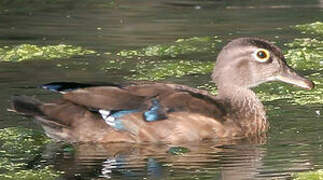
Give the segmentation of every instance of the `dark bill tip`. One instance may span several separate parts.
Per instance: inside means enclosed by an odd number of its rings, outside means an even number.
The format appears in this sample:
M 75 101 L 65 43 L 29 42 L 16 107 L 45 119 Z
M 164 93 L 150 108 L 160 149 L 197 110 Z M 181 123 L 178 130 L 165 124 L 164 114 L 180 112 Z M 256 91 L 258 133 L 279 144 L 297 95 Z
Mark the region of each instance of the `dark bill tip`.
M 308 80 L 307 81 L 303 83 L 307 84 L 307 88 L 306 86 L 305 89 L 310 90 L 314 88 L 315 86 L 315 85 L 312 81 Z

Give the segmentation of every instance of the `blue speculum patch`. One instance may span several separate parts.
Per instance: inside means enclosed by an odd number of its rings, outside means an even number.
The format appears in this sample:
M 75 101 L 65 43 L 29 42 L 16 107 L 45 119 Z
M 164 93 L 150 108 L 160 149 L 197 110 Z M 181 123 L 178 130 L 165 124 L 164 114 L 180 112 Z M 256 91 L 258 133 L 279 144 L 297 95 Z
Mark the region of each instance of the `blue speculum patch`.
M 98 111 L 101 115 L 101 116 L 105 121 L 108 125 L 118 130 L 126 130 L 122 121 L 122 117 L 128 114 L 135 113 L 135 112 L 139 112 L 141 111 L 137 109 L 129 110 L 111 110 L 113 111 L 106 110 L 102 110 L 102 109 Z M 152 102 L 152 104 L 148 111 L 143 112 L 143 116 L 145 121 L 151 122 L 164 119 L 167 118 L 165 114 L 162 110 L 162 106 L 161 106 L 159 101 L 155 99 L 153 99 Z
M 144 116 L 145 120 L 149 122 L 165 119 L 166 117 L 166 116 L 162 111 L 162 106 L 161 106 L 159 101 L 155 99 L 152 100 L 152 105 L 148 111 L 144 112 Z

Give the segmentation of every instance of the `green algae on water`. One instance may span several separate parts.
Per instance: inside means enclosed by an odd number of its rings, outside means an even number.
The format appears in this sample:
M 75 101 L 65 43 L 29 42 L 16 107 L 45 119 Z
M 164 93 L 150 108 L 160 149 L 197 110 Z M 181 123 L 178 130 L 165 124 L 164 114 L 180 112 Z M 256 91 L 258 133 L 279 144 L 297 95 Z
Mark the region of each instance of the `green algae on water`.
M 297 25 L 294 27 L 298 30 L 302 31 L 304 33 L 308 33 L 312 34 L 323 35 L 323 23 L 319 21 L 316 22 L 312 23 L 310 23 L 301 25 Z
M 67 45 L 63 44 L 55 45 L 41 46 L 29 44 L 22 44 L 17 46 L 11 47 L 6 46 L 2 48 L 0 48 L 0 61 L 13 62 L 18 62 L 35 59 L 44 59 L 46 60 L 62 58 L 67 58 L 78 55 L 86 55 L 95 53 L 96 52 L 92 50 L 88 50 L 78 46 Z
M 213 62 L 207 62 L 188 60 L 165 60 L 157 62 L 152 61 L 146 62 L 147 61 L 142 61 L 139 63 L 137 63 L 135 69 L 131 71 L 136 72 L 131 76 L 125 78 L 132 80 L 149 80 L 153 81 L 166 79 L 170 77 L 180 78 L 181 77 L 186 75 L 199 74 L 206 74 L 211 72 L 214 66 Z
M 202 89 L 209 91 L 209 93 L 213 95 L 217 95 L 217 88 L 214 82 L 209 82 L 211 83 L 207 83 L 197 86 L 197 88 Z
M 294 180 L 323 180 L 323 170 L 319 170 L 315 171 L 303 172 L 298 173 L 294 173 L 292 176 Z
M 179 39 L 172 43 L 150 46 L 136 50 L 123 50 L 115 54 L 119 57 L 115 60 L 111 60 L 106 63 L 102 69 L 109 70 L 118 70 L 122 69 L 131 72 L 132 75 L 124 77 L 129 80 L 152 80 L 150 81 L 163 80 L 169 78 L 179 78 L 186 75 L 201 74 L 206 74 L 211 72 L 214 66 L 213 62 L 207 61 L 202 61 L 187 59 L 169 59 L 169 57 L 175 58 L 181 56 L 202 53 L 215 53 L 216 46 L 221 42 L 217 36 L 209 37 L 194 37 L 186 39 Z M 148 57 L 167 57 L 162 60 L 152 60 Z M 124 58 L 131 58 L 136 57 L 136 62 L 126 60 Z
M 105 62 L 105 64 L 104 64 L 102 69 L 107 70 L 118 70 L 125 69 L 128 64 L 131 64 L 131 62 L 124 60 L 116 59 L 114 60 L 110 60 Z
M 28 167 L 26 162 L 31 162 L 41 153 L 43 145 L 45 145 L 52 141 L 40 132 L 35 131 L 28 129 L 16 127 L 12 127 L 10 128 L 0 129 L 0 179 L 9 180 L 25 179 L 29 180 L 36 179 L 54 179 L 59 176 L 60 176 L 61 172 L 54 171 L 52 167 L 40 164 L 34 165 L 34 168 L 26 168 Z
M 6 153 L 7 156 L 13 154 L 19 154 L 21 155 L 26 154 L 27 156 L 32 155 L 36 152 L 37 153 L 40 149 L 42 145 L 50 142 L 52 141 L 40 132 L 34 131 L 29 129 L 13 127 L 11 128 L 0 129 L 0 140 L 1 145 L 0 147 L 1 149 L 0 153 Z
M 211 37 L 207 36 L 209 37 L 196 37 L 185 39 L 179 39 L 174 42 L 174 43 L 159 45 L 154 45 L 146 47 L 142 49 L 136 50 L 123 50 L 118 52 L 117 55 L 120 56 L 124 57 L 131 58 L 134 56 L 156 56 L 160 57 L 162 56 L 173 57 L 177 57 L 180 55 L 184 55 L 188 54 L 197 53 L 214 52 L 215 46 L 216 48 L 217 43 L 221 42 L 221 40 L 219 40 L 217 36 Z
M 284 44 L 288 47 L 287 53 L 286 51 L 285 56 L 290 65 L 295 68 L 300 69 L 315 69 L 317 70 L 322 69 L 323 64 L 323 41 L 321 40 L 314 39 L 308 38 L 299 38 L 301 39 L 296 39 L 292 42 Z
M 53 170 L 52 169 L 50 166 L 46 166 L 43 168 L 38 169 L 20 170 L 14 170 L 1 174 L 0 175 L 0 179 L 3 180 L 54 180 L 58 177 L 59 177 L 61 173 L 58 173 Z

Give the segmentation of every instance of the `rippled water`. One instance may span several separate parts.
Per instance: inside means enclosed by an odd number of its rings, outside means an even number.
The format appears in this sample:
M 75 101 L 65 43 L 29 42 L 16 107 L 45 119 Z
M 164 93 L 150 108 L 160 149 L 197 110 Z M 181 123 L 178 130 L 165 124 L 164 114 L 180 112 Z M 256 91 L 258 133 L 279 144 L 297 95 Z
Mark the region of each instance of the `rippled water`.
M 280 45 L 303 35 L 292 30 L 289 26 L 322 20 L 323 2 L 318 0 L 301 1 L 297 0 L 267 1 L 245 0 L 219 1 L 176 0 L 98 1 L 72 0 L 55 2 L 34 0 L 32 1 L 3 1 L 0 10 L 0 46 L 21 44 L 25 43 L 43 45 L 64 43 L 80 46 L 102 53 L 112 51 L 141 48 L 149 45 L 168 43 L 180 38 L 208 36 L 216 35 L 225 40 L 243 36 L 256 36 L 275 41 Z M 119 179 L 221 179 L 225 180 L 246 179 L 288 179 L 292 173 L 314 169 L 323 169 L 323 151 L 322 147 L 323 117 L 316 112 L 323 112 L 322 104 L 302 105 L 294 105 L 282 100 L 264 102 L 266 107 L 279 107 L 279 109 L 269 108 L 268 114 L 271 125 L 268 137 L 228 143 L 206 142 L 199 144 L 180 144 L 175 146 L 163 145 L 99 144 L 80 144 L 70 151 L 67 144 L 55 143 L 44 145 L 34 159 L 27 162 L 26 170 L 40 165 L 53 165 L 54 170 L 65 171 L 58 179 L 102 179 L 106 178 Z M 116 71 L 103 71 L 99 68 L 106 60 L 104 56 L 88 55 L 49 61 L 41 60 L 18 63 L 0 63 L 0 128 L 12 127 L 16 126 L 40 130 L 33 121 L 5 111 L 9 106 L 10 96 L 17 94 L 34 95 L 42 99 L 49 99 L 56 95 L 37 89 L 39 84 L 55 81 L 74 81 L 78 82 L 105 81 L 124 81 L 123 77 L 129 73 L 122 70 Z M 198 84 L 202 81 L 209 82 L 208 76 L 202 76 L 194 80 L 193 75 L 178 79 L 171 79 L 171 81 L 192 85 Z M 212 60 L 214 55 L 206 53 L 200 58 Z M 304 75 L 312 72 L 304 71 Z M 63 68 L 56 65 L 63 64 Z

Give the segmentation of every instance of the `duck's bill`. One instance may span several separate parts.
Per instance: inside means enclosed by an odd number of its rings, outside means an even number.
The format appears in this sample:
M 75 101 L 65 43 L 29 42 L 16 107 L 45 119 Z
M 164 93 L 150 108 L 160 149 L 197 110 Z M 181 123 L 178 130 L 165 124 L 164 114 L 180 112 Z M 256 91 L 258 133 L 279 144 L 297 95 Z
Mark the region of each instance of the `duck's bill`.
M 314 88 L 314 83 L 311 81 L 307 79 L 301 75 L 297 74 L 294 70 L 288 67 L 287 67 L 277 76 L 276 77 L 277 80 L 294 85 L 305 89 L 310 90 L 313 88 Z

